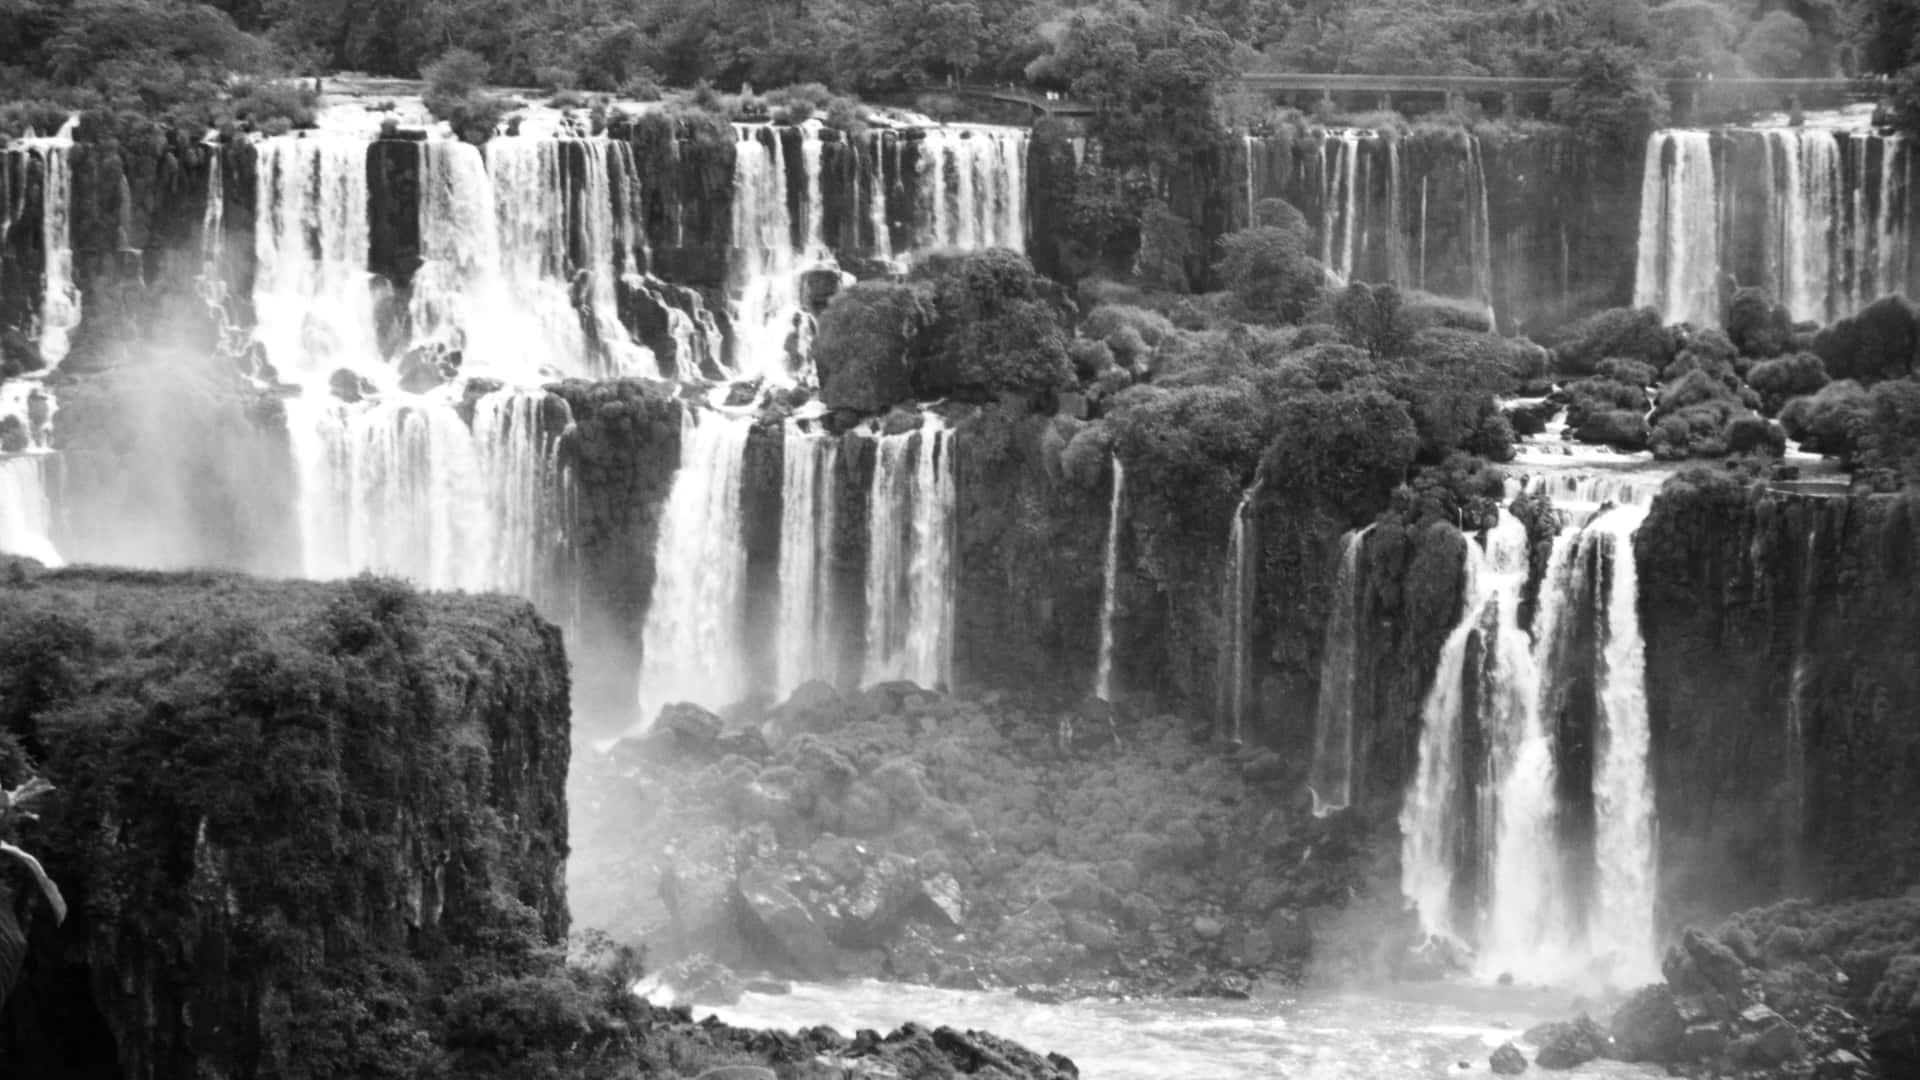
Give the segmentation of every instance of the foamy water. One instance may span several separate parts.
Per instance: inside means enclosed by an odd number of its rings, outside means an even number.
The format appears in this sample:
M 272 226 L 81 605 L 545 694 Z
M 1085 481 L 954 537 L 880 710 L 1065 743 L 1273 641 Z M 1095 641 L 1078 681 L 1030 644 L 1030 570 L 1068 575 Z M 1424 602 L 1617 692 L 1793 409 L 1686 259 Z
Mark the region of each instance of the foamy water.
M 834 986 L 797 984 L 790 995 L 749 994 L 735 1007 L 711 1010 L 730 1025 L 792 1030 L 825 1023 L 850 1036 L 861 1027 L 885 1032 L 909 1021 L 993 1032 L 1037 1050 L 1071 1057 L 1086 1080 L 1231 1080 L 1284 1077 L 1290 1080 L 1372 1080 L 1488 1074 L 1488 1054 L 1539 1021 L 1568 1018 L 1578 1011 L 1570 996 L 1547 991 L 1459 984 L 1421 984 L 1362 991 L 1260 996 L 1248 1001 L 1180 1000 L 1080 1001 L 1057 1005 L 1032 1004 L 1004 991 L 954 991 L 868 981 Z M 1586 1077 L 1646 1077 L 1662 1075 L 1655 1068 L 1595 1061 L 1567 1073 Z

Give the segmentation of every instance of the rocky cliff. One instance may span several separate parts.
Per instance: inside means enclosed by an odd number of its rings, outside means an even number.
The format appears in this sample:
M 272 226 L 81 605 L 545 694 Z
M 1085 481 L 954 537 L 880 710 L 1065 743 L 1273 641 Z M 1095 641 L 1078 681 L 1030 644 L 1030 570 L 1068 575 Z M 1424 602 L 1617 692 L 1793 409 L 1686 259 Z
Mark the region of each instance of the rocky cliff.
M 569 926 L 562 868 L 567 853 L 568 679 L 558 631 L 517 600 L 421 597 L 394 583 L 364 578 L 345 585 L 271 584 L 230 576 L 83 570 L 14 572 L 0 592 L 0 777 L 13 787 L 28 768 L 58 788 L 22 835 L 63 889 L 72 909 L 63 926 L 33 916 L 24 977 L 0 1019 L 0 1058 L 25 1075 L 108 1077 L 419 1075 L 437 1066 L 456 1021 L 441 1000 L 462 986 L 547 969 Z
M 1671 925 L 1784 895 L 1836 898 L 1880 895 L 1911 882 L 1920 871 L 1919 827 L 1909 792 L 1920 769 L 1910 722 L 1920 704 L 1920 675 L 1913 662 L 1920 631 L 1920 597 L 1913 580 L 1920 549 L 1913 500 L 1894 496 L 1823 498 L 1776 493 L 1716 477 L 1676 481 L 1665 487 L 1637 538 L 1664 885 Z

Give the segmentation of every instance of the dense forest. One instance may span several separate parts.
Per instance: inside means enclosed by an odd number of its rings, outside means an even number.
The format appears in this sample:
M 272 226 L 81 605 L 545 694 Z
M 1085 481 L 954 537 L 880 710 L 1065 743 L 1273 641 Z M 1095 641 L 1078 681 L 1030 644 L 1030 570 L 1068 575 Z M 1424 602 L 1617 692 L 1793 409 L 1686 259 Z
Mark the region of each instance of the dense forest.
M 1902 0 L 1666 0 L 1191 0 L 1075 6 L 1051 0 L 801 0 L 777 5 L 726 0 L 696 6 L 655 0 L 570 0 L 532 4 L 487 0 L 7 0 L 0 4 L 0 96 L 15 100 L 80 86 L 107 100 L 160 104 L 189 97 L 236 76 L 345 70 L 411 77 L 451 49 L 472 50 L 485 60 L 491 79 L 501 84 L 637 93 L 707 82 L 724 89 L 822 83 L 840 92 L 879 95 L 952 81 L 1022 82 L 1094 96 L 1118 84 L 1139 104 L 1158 100 L 1183 83 L 1211 88 L 1238 69 L 1562 76 L 1592 63 L 1596 52 L 1651 75 L 1786 76 L 1902 72 L 1916 61 L 1915 14 Z

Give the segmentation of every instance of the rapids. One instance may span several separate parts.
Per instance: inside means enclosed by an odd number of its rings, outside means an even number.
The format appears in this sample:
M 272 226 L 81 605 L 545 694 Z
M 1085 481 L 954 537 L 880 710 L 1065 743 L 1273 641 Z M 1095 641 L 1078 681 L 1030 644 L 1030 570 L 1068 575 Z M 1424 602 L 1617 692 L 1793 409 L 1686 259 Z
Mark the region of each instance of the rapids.
M 1489 1053 L 1540 1021 L 1564 1019 L 1572 1003 L 1563 995 L 1549 991 L 1442 983 L 1395 986 L 1364 990 L 1315 990 L 1292 994 L 1259 993 L 1247 1002 L 1199 999 L 1083 1000 L 1053 1006 L 1028 1002 L 1007 991 L 957 991 L 868 981 L 841 985 L 796 985 L 789 995 L 747 994 L 737 1005 L 715 1011 L 727 1024 L 795 1030 L 824 1023 L 849 1036 L 862 1027 L 885 1032 L 909 1021 L 993 1032 L 1042 1053 L 1059 1053 L 1073 1060 L 1086 1080 L 1391 1080 L 1486 1074 Z M 1567 1074 L 1582 1077 L 1636 1077 L 1661 1075 L 1651 1067 L 1594 1061 Z

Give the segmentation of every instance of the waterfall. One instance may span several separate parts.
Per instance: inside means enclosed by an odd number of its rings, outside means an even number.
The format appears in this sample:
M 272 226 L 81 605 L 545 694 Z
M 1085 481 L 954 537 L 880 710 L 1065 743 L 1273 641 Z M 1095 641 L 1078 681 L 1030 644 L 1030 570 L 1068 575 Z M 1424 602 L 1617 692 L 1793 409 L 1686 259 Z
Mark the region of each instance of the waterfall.
M 1323 817 L 1351 806 L 1354 745 L 1352 727 L 1360 609 L 1361 605 L 1359 562 L 1369 528 L 1350 532 L 1344 538 L 1322 658 L 1316 714 L 1314 750 L 1310 773 L 1309 787 L 1315 817 Z
M 1359 162 L 1362 139 L 1371 135 L 1356 129 L 1342 129 L 1327 134 L 1337 148 L 1329 163 L 1325 141 L 1320 145 L 1319 162 L 1322 179 L 1322 263 L 1342 282 L 1352 281 L 1355 273 L 1354 255 L 1356 231 L 1363 228 L 1359 222 L 1364 196 L 1359 177 Z
M 734 367 L 740 376 L 784 383 L 792 381 L 789 359 L 788 336 L 801 333 L 807 317 L 801 309 L 801 276 L 810 253 L 796 247 L 788 194 L 787 167 L 781 129 L 737 124 L 732 213 L 733 262 L 729 290 L 729 308 L 735 335 Z M 804 159 L 817 170 L 818 132 L 800 128 Z M 804 208 L 809 218 L 818 219 L 820 209 L 815 201 Z M 808 197 L 817 200 L 818 190 L 809 190 Z
M 777 697 L 783 700 L 802 684 L 813 679 L 837 681 L 838 659 L 832 608 L 833 584 L 831 558 L 836 521 L 836 490 L 834 476 L 838 458 L 838 440 L 806 432 L 797 421 L 789 421 L 785 433 L 779 568 L 780 593 L 777 639 Z
M 1801 559 L 1801 575 L 1796 599 L 1793 645 L 1794 655 L 1785 714 L 1783 779 L 1786 791 L 1782 846 L 1785 869 L 1783 884 L 1788 890 L 1803 887 L 1805 830 L 1807 794 L 1806 751 L 1808 710 L 1814 676 L 1812 635 L 1814 608 L 1818 601 L 1818 555 L 1823 515 L 1815 507 Z
M 1024 130 L 977 125 L 948 125 L 927 130 L 920 146 L 918 205 L 922 212 L 920 251 L 974 251 L 995 248 L 1026 250 L 1027 218 L 1025 173 L 1028 136 Z
M 1230 527 L 1222 610 L 1223 633 L 1218 710 L 1234 743 L 1242 743 L 1246 709 L 1250 699 L 1252 617 L 1257 577 L 1254 564 L 1258 543 L 1253 535 L 1252 508 L 1261 484 L 1257 481 L 1244 492 L 1234 511 Z
M 1491 217 L 1488 185 L 1480 142 L 1472 133 L 1463 133 L 1468 174 L 1470 242 L 1473 298 L 1485 307 L 1490 327 L 1497 326 L 1493 290 Z
M 1718 326 L 1720 316 L 1719 289 L 1720 271 L 1719 205 L 1711 137 L 1701 131 L 1656 131 L 1648 137 L 1643 175 L 1634 304 L 1658 309 L 1666 321 Z
M 348 369 L 377 380 L 382 377 L 371 280 L 368 270 L 370 228 L 365 140 L 345 138 L 281 136 L 257 143 L 254 307 L 256 340 L 283 379 L 319 387 L 336 369 Z
M 950 686 L 953 603 L 952 531 L 956 496 L 950 431 L 930 413 L 919 432 L 875 436 L 875 464 L 869 496 L 869 544 L 865 594 L 867 613 L 864 683 L 903 679 L 928 687 Z
M 69 154 L 73 144 L 71 136 L 73 121 L 69 121 L 56 136 L 23 140 L 30 154 L 38 151 L 43 165 L 42 209 L 41 226 L 44 261 L 39 326 L 39 350 L 44 367 L 50 371 L 58 367 L 69 351 L 71 332 L 79 326 L 82 300 L 75 280 L 71 230 L 72 183 Z
M 53 523 L 48 491 L 46 463 L 50 460 L 48 448 L 55 405 L 52 393 L 41 387 L 37 380 L 17 380 L 0 383 L 0 439 L 7 447 L 0 450 L 0 553 L 31 558 L 51 567 L 63 564 L 52 541 Z
M 1112 473 L 1108 528 L 1105 549 L 1099 647 L 1096 676 L 1095 696 L 1104 701 L 1113 701 L 1112 675 L 1113 671 L 1114 625 L 1118 580 L 1119 545 L 1125 485 L 1124 465 L 1117 455 L 1111 458 Z
M 591 322 L 595 344 L 591 365 L 596 377 L 639 375 L 657 378 L 662 374 L 650 350 L 634 342 L 619 318 L 617 288 L 620 265 L 633 259 L 631 230 L 626 224 L 634 214 L 631 204 L 638 202 L 637 177 L 629 172 L 617 199 L 613 184 L 614 166 L 608 152 L 609 142 L 601 137 L 559 144 L 580 147 L 585 163 L 581 182 L 574 193 L 579 227 L 577 247 L 586 263 L 581 269 L 586 275 L 585 316 Z
M 1643 174 L 1635 304 L 1658 308 L 1666 319 L 1714 326 L 1719 321 L 1719 282 L 1728 279 L 1764 288 L 1798 320 L 1832 322 L 1885 295 L 1909 292 L 1910 280 L 1904 181 L 1909 158 L 1905 139 L 1876 132 L 1806 126 L 1655 132 L 1648 138 Z
M 651 725 L 664 705 L 688 701 L 714 710 L 738 702 L 748 691 L 744 657 L 746 551 L 743 533 L 742 482 L 750 420 L 687 407 L 681 421 L 681 458 L 663 511 L 654 560 L 657 575 L 643 630 L 639 698 L 641 726 Z
M 1645 684 L 1645 644 L 1639 626 L 1637 568 L 1631 539 L 1647 515 L 1644 508 L 1622 507 L 1604 513 L 1585 530 L 1594 538 L 1604 570 L 1604 613 L 1598 694 L 1598 748 L 1593 791 L 1596 818 L 1595 857 L 1598 867 L 1597 899 L 1590 929 L 1592 955 L 1613 967 L 1609 974 L 1623 985 L 1655 978 L 1659 970 L 1653 930 L 1656 897 L 1655 814 L 1649 752 L 1650 741 Z
M 1243 152 L 1245 156 L 1244 181 L 1247 193 L 1246 200 L 1246 228 L 1253 228 L 1259 225 L 1257 213 L 1258 191 L 1256 176 L 1256 139 L 1252 134 L 1242 136 Z
M 889 229 L 888 206 L 889 188 L 886 177 L 886 158 L 885 147 L 888 142 L 880 132 L 871 132 L 858 144 L 866 157 L 868 185 L 867 205 L 868 215 L 868 228 L 871 238 L 868 252 L 875 258 L 888 261 L 894 259 Z
M 1538 678 L 1516 615 L 1528 572 L 1526 531 L 1519 521 L 1505 511 L 1481 544 L 1467 544 L 1462 616 L 1443 646 L 1433 686 L 1424 699 L 1416 771 L 1402 811 L 1402 888 L 1427 933 L 1470 942 L 1478 939 L 1479 895 L 1484 893 L 1499 822 L 1494 785 L 1485 778 L 1490 761 L 1475 760 L 1466 750 L 1487 740 L 1489 732 L 1507 731 L 1504 751 L 1517 759 L 1526 733 L 1538 725 L 1533 705 Z M 1462 806 L 1463 793 L 1473 797 Z
M 1519 522 L 1504 511 L 1482 554 L 1469 550 L 1467 607 L 1443 650 L 1436 682 L 1425 703 L 1418 769 L 1403 812 L 1403 890 L 1428 931 L 1475 945 L 1477 973 L 1544 982 L 1591 976 L 1616 985 L 1650 977 L 1654 969 L 1654 810 L 1649 762 L 1643 643 L 1639 629 L 1632 535 L 1647 514 L 1643 506 L 1621 505 L 1571 515 L 1553 543 L 1530 644 L 1515 617 L 1527 576 L 1527 537 Z M 1594 748 L 1587 772 L 1570 756 Z M 1577 726 L 1590 715 L 1592 730 L 1583 737 Z
M 543 583 L 543 569 L 558 543 L 553 491 L 553 439 L 544 431 L 541 414 L 549 399 L 540 391 L 496 390 L 475 400 L 470 426 L 446 398 L 397 397 L 350 405 L 326 397 L 288 400 L 288 426 L 301 472 L 300 510 L 304 576 L 325 579 L 370 571 L 407 578 L 426 588 L 507 592 L 531 598 Z

